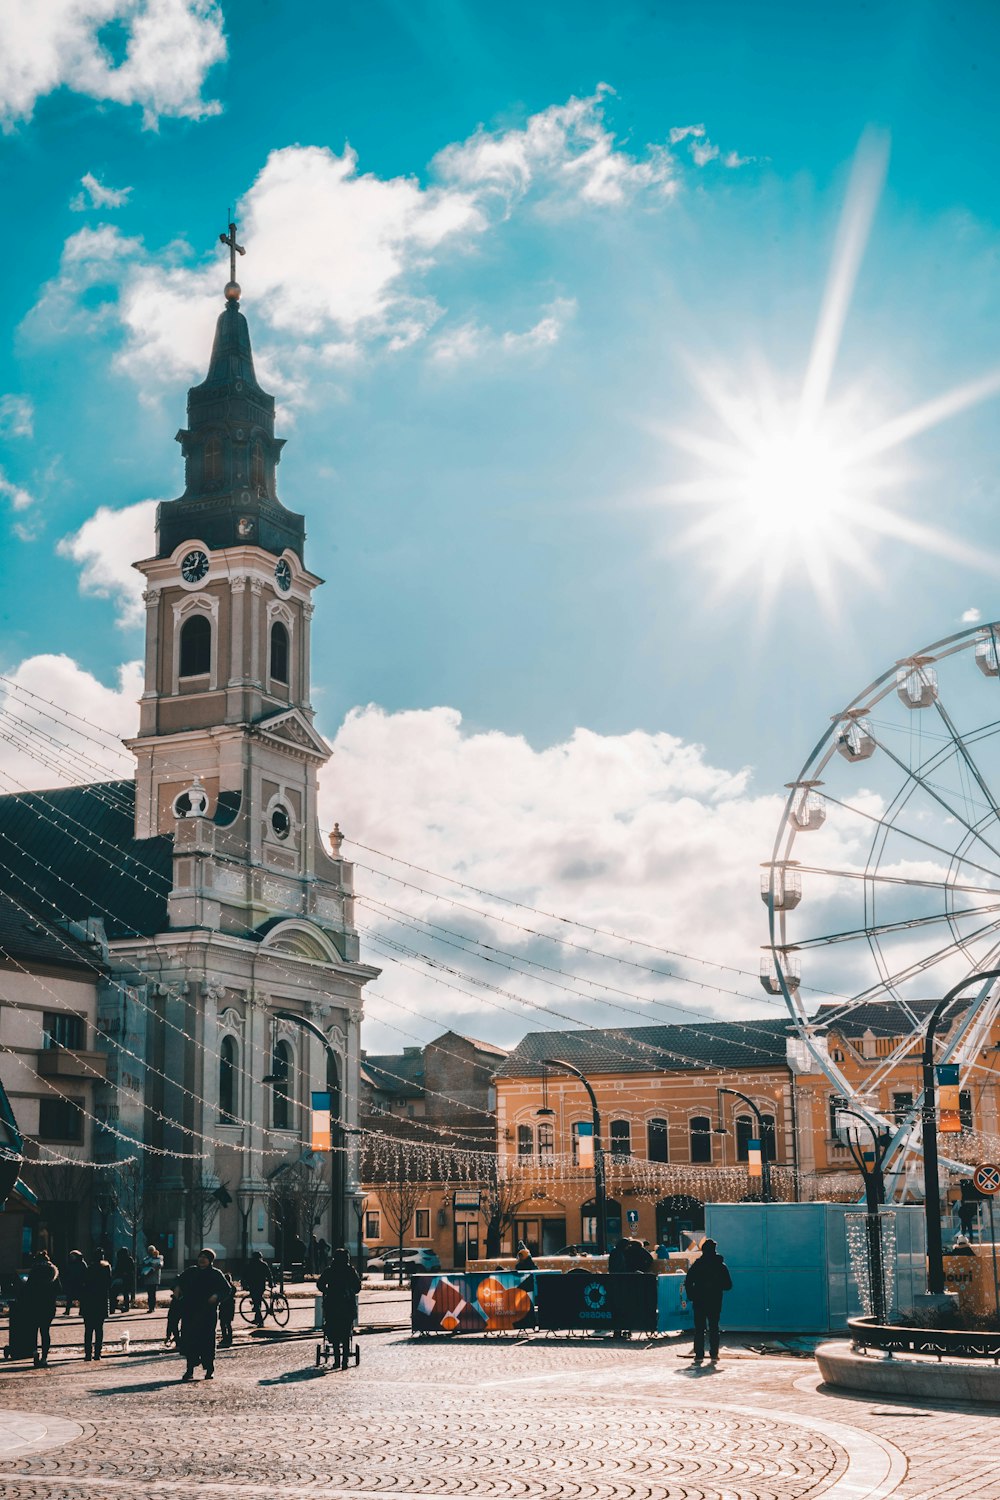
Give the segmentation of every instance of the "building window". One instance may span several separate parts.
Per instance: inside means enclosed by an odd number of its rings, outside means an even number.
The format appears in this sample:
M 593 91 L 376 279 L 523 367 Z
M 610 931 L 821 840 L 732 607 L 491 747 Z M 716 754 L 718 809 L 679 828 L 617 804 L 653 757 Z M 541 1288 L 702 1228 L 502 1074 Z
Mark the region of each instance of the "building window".
M 773 1163 L 776 1159 L 776 1118 L 770 1114 L 763 1114 L 760 1122 L 748 1116 L 740 1116 L 735 1120 L 737 1161 L 747 1162 L 749 1158 L 749 1140 L 758 1139 L 758 1130 L 763 1159 Z
M 365 1214 L 365 1228 L 364 1237 L 368 1240 L 379 1240 L 381 1236 L 380 1219 L 380 1210 L 368 1210 Z
M 40 1099 L 38 1139 L 77 1143 L 83 1140 L 83 1110 L 80 1101 L 70 1098 L 52 1096 Z
M 534 1131 L 530 1125 L 518 1125 L 517 1130 L 517 1157 L 531 1157 L 534 1152 Z
M 831 1141 L 839 1141 L 838 1118 L 839 1112 L 848 1106 L 848 1100 L 843 1096 L 835 1094 L 829 1097 L 829 1136 Z
M 272 1097 L 272 1127 L 277 1130 L 286 1130 L 290 1128 L 291 1107 L 290 1094 L 291 1048 L 287 1042 L 280 1041 L 275 1045 L 272 1057 L 271 1077 Z
M 206 441 L 203 452 L 203 480 L 205 487 L 214 487 L 220 485 L 223 477 L 222 470 L 222 444 L 220 438 L 216 435 L 210 435 Z
M 270 641 L 270 677 L 274 681 L 287 685 L 289 680 L 289 637 L 287 629 L 283 623 L 277 621 L 271 626 Z
M 611 1122 L 610 1127 L 610 1136 L 611 1156 L 616 1157 L 627 1157 L 631 1155 L 631 1129 L 629 1120 L 618 1119 Z
M 711 1135 L 712 1127 L 710 1118 L 705 1116 L 696 1116 L 691 1118 L 689 1125 L 690 1153 L 690 1159 L 692 1163 L 710 1163 L 712 1159 L 712 1139 Z
M 219 1060 L 219 1098 L 220 1124 L 233 1124 L 235 1112 L 235 1093 L 236 1047 L 232 1038 L 226 1035 L 221 1042 Z
M 208 674 L 211 669 L 211 641 L 212 631 L 211 624 L 207 616 L 198 612 L 190 616 L 180 628 L 179 677 L 188 677 Z
M 970 1090 L 962 1089 L 959 1093 L 959 1108 L 960 1122 L 962 1131 L 967 1131 L 973 1129 L 973 1118 L 972 1095 Z
M 48 1049 L 65 1048 L 71 1050 L 83 1050 L 85 1046 L 85 1023 L 83 1017 L 69 1013 L 47 1013 L 43 1013 L 43 1048 Z
M 647 1121 L 647 1157 L 650 1162 L 665 1163 L 669 1162 L 668 1139 L 668 1128 L 667 1121 L 662 1118 L 655 1118 Z
M 546 1122 L 538 1125 L 537 1130 L 537 1138 L 538 1156 L 542 1159 L 552 1159 L 554 1155 L 554 1126 L 550 1123 Z
M 259 491 L 263 490 L 265 482 L 265 475 L 263 445 L 259 440 L 255 440 L 252 446 L 251 457 L 251 484 L 253 488 Z
M 913 1104 L 913 1092 L 892 1092 L 892 1118 L 897 1125 L 903 1123 L 911 1113 Z
M 415 1239 L 430 1239 L 430 1211 L 427 1207 L 415 1210 Z

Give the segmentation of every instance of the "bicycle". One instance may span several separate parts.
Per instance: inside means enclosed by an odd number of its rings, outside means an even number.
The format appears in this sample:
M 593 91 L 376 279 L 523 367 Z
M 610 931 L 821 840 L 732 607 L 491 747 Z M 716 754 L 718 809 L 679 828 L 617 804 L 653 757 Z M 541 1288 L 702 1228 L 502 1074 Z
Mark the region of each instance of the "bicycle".
M 261 1313 L 264 1321 L 270 1316 L 279 1327 L 283 1327 L 289 1322 L 290 1308 L 288 1298 L 279 1289 L 266 1290 L 260 1300 Z M 238 1307 L 240 1317 L 248 1324 L 254 1324 L 256 1320 L 255 1303 L 250 1293 L 244 1293 L 240 1299 Z

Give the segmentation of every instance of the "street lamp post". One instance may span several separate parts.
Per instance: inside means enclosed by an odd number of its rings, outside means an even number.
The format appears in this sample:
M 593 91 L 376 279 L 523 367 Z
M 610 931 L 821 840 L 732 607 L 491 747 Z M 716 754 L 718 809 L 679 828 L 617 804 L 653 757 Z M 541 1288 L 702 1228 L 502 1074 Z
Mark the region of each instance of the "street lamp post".
M 312 1035 L 324 1046 L 327 1062 L 327 1086 L 332 1078 L 338 1080 L 338 1106 L 342 1106 L 342 1088 L 339 1078 L 339 1061 L 333 1046 L 320 1027 L 306 1017 L 294 1012 L 281 1010 L 273 1013 L 273 1020 L 289 1022 Z M 331 1166 L 331 1243 L 335 1246 L 343 1245 L 346 1237 L 343 1219 L 343 1185 L 338 1180 L 338 1172 Z M 331 1110 L 331 1144 L 335 1155 L 334 1160 L 342 1160 L 342 1152 L 346 1131 L 338 1109 L 336 1118 Z M 274 1075 L 268 1075 L 264 1082 L 274 1081 Z
M 886 1323 L 885 1285 L 879 1209 L 885 1200 L 883 1166 L 891 1144 L 892 1136 L 888 1130 L 878 1129 L 859 1112 L 845 1107 L 837 1109 L 837 1116 L 848 1115 L 860 1121 L 872 1136 L 873 1148 L 871 1164 L 866 1159 L 865 1154 L 857 1149 L 855 1141 L 849 1137 L 848 1146 L 864 1180 L 866 1197 L 866 1237 L 872 1310 L 876 1323 Z
M 601 1134 L 601 1119 L 596 1097 L 590 1083 L 583 1073 L 574 1065 L 559 1059 L 543 1059 L 543 1066 L 561 1070 L 577 1078 L 583 1085 L 588 1095 L 592 1108 L 594 1155 L 594 1178 L 597 1227 L 597 1254 L 602 1255 L 607 1254 L 607 1216 L 604 1155 Z
M 929 1018 L 923 1046 L 922 1065 L 923 1098 L 922 1113 L 922 1147 L 924 1182 L 928 1294 L 940 1296 L 944 1293 L 944 1276 L 940 1200 L 936 1104 L 936 1082 L 933 1047 L 937 1026 L 950 1004 L 969 984 L 1000 978 L 1000 968 L 971 974 L 954 987 L 935 1007 Z
M 743 1093 L 730 1087 L 720 1086 L 717 1090 L 718 1123 L 717 1133 L 724 1133 L 722 1095 L 729 1094 L 741 1099 L 753 1113 L 757 1123 L 761 1149 L 761 1200 L 767 1204 L 772 1201 L 770 1162 L 768 1157 L 766 1140 L 764 1134 L 764 1120 L 762 1112 L 754 1101 Z

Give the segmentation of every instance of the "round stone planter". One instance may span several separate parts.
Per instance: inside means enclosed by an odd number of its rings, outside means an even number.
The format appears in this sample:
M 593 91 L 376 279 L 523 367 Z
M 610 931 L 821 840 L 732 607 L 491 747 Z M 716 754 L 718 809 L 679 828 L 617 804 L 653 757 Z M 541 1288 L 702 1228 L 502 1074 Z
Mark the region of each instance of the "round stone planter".
M 951 1330 L 923 1330 L 875 1323 L 873 1319 L 861 1318 L 848 1322 L 855 1342 L 839 1341 L 820 1345 L 815 1353 L 820 1373 L 826 1385 L 883 1397 L 893 1397 L 928 1403 L 953 1402 L 1000 1404 L 1000 1334 L 979 1335 Z

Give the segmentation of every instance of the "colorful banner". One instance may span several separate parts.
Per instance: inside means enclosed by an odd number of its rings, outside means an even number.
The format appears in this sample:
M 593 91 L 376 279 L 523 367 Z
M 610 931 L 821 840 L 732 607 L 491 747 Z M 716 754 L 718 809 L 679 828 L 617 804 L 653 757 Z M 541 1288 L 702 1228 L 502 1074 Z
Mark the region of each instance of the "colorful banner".
M 761 1142 L 757 1139 L 749 1139 L 747 1144 L 748 1150 L 748 1174 L 750 1178 L 762 1178 L 762 1159 Z
M 313 1151 L 330 1151 L 332 1147 L 332 1128 L 331 1115 L 332 1097 L 329 1092 L 314 1092 L 311 1097 L 312 1106 L 310 1146 Z
M 594 1168 L 594 1131 L 592 1122 L 580 1122 L 576 1127 L 578 1155 L 577 1165 L 583 1168 Z
M 962 1128 L 960 1110 L 959 1067 L 955 1064 L 939 1064 L 936 1068 L 938 1088 L 938 1120 L 939 1130 L 943 1133 L 959 1133 Z
M 535 1275 L 509 1272 L 471 1274 L 411 1275 L 411 1327 L 413 1332 L 480 1333 L 535 1327 Z

